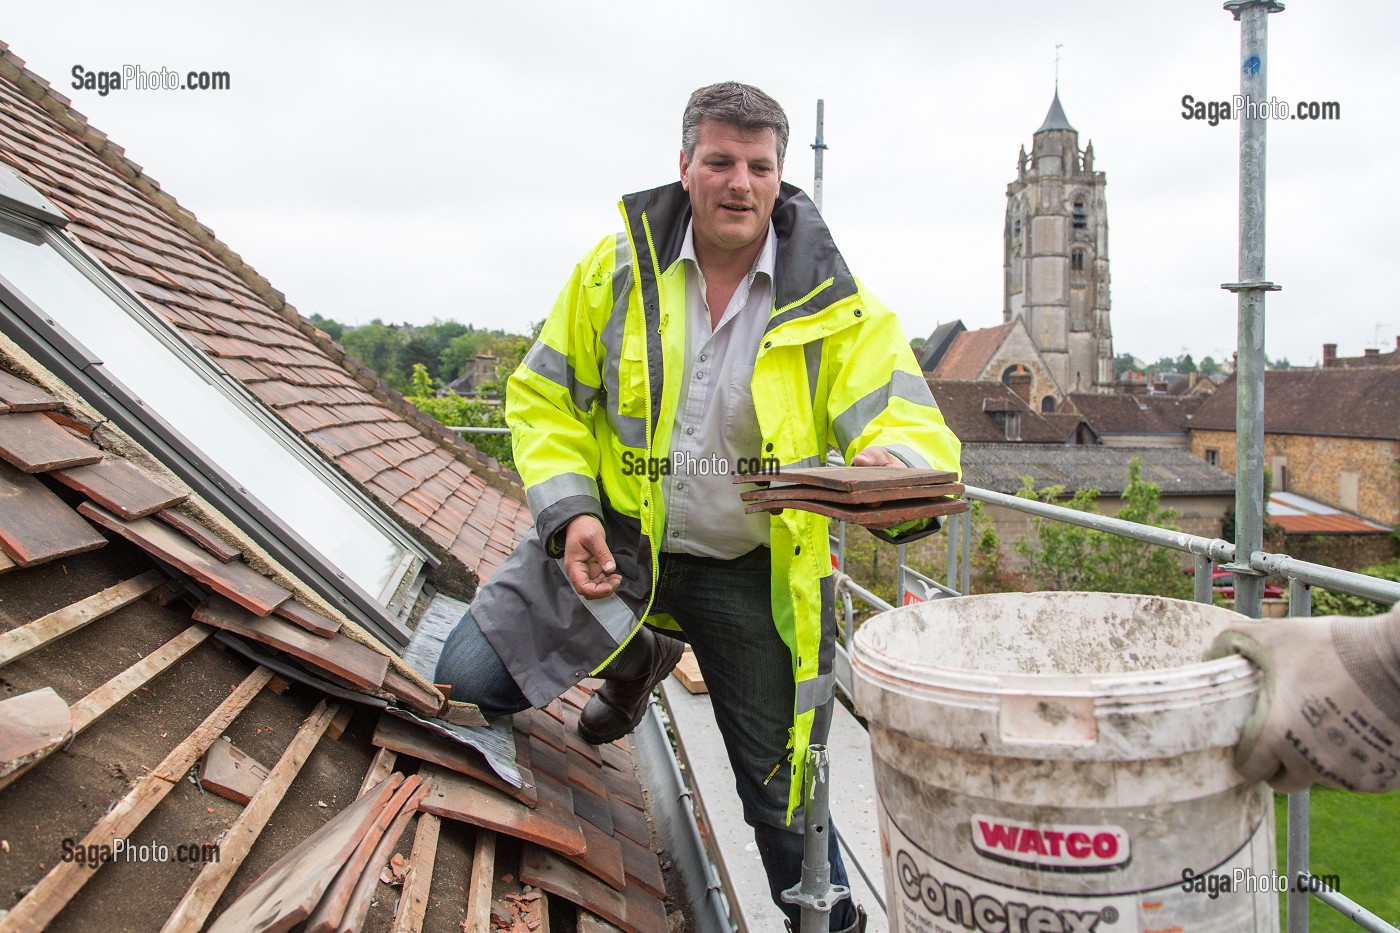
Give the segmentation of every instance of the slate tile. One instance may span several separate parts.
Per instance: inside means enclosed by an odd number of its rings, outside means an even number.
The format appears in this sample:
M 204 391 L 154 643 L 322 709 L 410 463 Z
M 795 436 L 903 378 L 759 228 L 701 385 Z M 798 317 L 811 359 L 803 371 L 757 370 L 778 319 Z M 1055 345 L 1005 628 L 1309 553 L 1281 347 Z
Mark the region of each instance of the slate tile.
M 275 614 L 319 636 L 328 638 L 334 635 L 341 628 L 341 622 L 331 619 L 295 600 L 289 600 L 276 607 Z
M 604 768 L 601 772 L 609 792 L 614 799 L 619 799 L 638 810 L 645 810 L 645 803 L 640 785 L 634 775 L 628 774 L 609 768 Z
M 585 908 L 628 933 L 667 933 L 668 928 L 664 906 L 639 886 L 629 886 L 623 891 L 616 891 L 581 869 L 537 846 L 527 845 L 522 847 L 520 875 L 522 881 L 537 886 Z
M 74 436 L 40 411 L 0 415 L 0 458 L 26 473 L 35 473 L 96 463 L 102 459 L 102 453 L 97 447 Z
M 645 812 L 635 807 L 616 796 L 610 796 L 609 801 L 614 827 L 614 836 L 627 838 L 643 846 L 650 846 L 650 837 Z
M 79 507 L 79 513 L 105 528 L 114 532 L 208 586 L 218 593 L 258 615 L 265 616 L 291 596 L 289 591 L 237 560 L 223 564 L 183 536 L 148 517 L 127 522 L 100 507 L 88 502 Z
M 242 552 L 187 515 L 170 509 L 157 512 L 154 516 L 157 520 L 182 534 L 222 563 L 228 563 L 240 557 Z
M 424 764 L 419 772 L 432 779 L 432 787 L 420 808 L 439 816 L 466 822 L 533 842 L 566 855 L 584 855 L 586 845 L 582 830 L 572 812 L 570 799 L 557 793 L 552 781 L 539 780 L 539 808 L 531 809 L 518 801 L 464 775 L 430 764 Z
M 621 851 L 627 880 L 641 886 L 646 892 L 659 899 L 664 899 L 666 894 L 664 877 L 656 854 L 645 844 L 640 844 L 624 835 L 618 835 L 616 839 Z
M 323 638 L 275 617 L 258 617 L 227 599 L 215 596 L 203 601 L 193 613 L 194 619 L 232 632 L 287 652 L 317 667 L 323 668 L 365 689 L 379 689 L 389 664 L 388 657 L 340 633 L 331 638 Z
M 73 732 L 69 705 L 49 686 L 0 701 L 0 777 L 7 775 L 47 755 L 66 742 Z
M 56 409 L 58 404 L 55 399 L 39 388 L 0 368 L 0 402 L 12 412 L 30 412 Z
M 381 715 L 372 740 L 374 745 L 441 766 L 476 779 L 532 808 L 538 805 L 538 793 L 533 772 L 517 759 L 517 766 L 526 785 L 517 789 L 500 778 L 476 749 L 434 735 L 392 715 Z
M 173 491 L 141 468 L 122 458 L 109 455 L 94 464 L 53 471 L 49 474 L 64 484 L 80 492 L 127 520 L 144 517 L 184 501 L 188 496 L 184 493 Z
M 37 479 L 0 462 L 0 548 L 22 567 L 94 549 L 105 545 L 107 540 Z

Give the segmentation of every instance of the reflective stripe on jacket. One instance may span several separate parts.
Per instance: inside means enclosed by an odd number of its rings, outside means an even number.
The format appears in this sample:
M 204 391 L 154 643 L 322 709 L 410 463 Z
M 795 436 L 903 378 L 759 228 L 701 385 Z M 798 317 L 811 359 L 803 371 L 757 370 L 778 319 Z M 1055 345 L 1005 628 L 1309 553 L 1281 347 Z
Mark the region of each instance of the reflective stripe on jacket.
M 473 615 L 532 704 L 543 705 L 610 660 L 642 623 L 675 628 L 669 618 L 648 615 L 657 575 L 656 550 L 665 528 L 664 476 L 634 475 L 636 458 L 666 458 L 679 397 L 685 346 L 685 271 L 678 258 L 690 214 L 689 197 L 678 182 L 622 198 L 623 232 L 604 240 L 577 265 L 533 346 L 509 381 L 506 411 L 518 471 L 526 486 L 536 526 L 473 602 Z M 783 470 L 820 465 L 831 446 L 847 461 L 869 446 L 882 446 L 911 466 L 959 470 L 959 443 L 945 425 L 896 318 L 853 278 L 812 202 L 797 188 L 783 183 L 772 218 L 778 241 L 773 309 L 754 364 L 752 386 L 764 457 L 775 457 Z M 835 611 L 826 517 L 786 509 L 771 518 L 772 608 L 777 631 L 792 652 L 796 689 L 792 742 L 789 817 L 799 801 L 807 745 L 826 738 L 834 687 Z M 573 518 L 586 512 L 600 518 L 623 581 L 615 595 L 587 601 L 575 593 L 564 574 L 554 537 Z

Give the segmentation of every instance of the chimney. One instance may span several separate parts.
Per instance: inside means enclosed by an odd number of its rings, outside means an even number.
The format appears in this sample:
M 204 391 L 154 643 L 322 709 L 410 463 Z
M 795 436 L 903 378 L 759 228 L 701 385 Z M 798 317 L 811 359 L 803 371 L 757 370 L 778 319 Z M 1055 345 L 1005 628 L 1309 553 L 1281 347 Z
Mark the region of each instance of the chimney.
M 1029 405 L 1033 379 L 1032 375 L 1023 368 L 1019 367 L 1007 376 L 1007 384 L 1012 391 Z
M 1322 367 L 1327 368 L 1334 367 L 1336 358 L 1337 344 L 1333 343 L 1323 344 L 1322 351 Z
M 1364 358 L 1371 359 L 1378 358 L 1380 353 L 1379 349 L 1369 347 L 1364 349 Z

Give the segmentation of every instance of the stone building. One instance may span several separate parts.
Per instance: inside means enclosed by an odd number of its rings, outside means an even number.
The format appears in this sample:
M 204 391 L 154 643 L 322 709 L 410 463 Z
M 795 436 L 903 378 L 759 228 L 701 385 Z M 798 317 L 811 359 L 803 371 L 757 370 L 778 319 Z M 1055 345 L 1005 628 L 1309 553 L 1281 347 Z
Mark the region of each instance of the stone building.
M 1004 243 L 1004 292 L 1002 325 L 969 331 L 959 319 L 940 326 L 917 351 L 922 369 L 936 380 L 1002 381 L 1008 385 L 1013 373 L 1031 373 L 1030 402 L 1043 413 L 1054 413 L 1072 393 L 1107 393 L 1115 391 L 1110 313 L 1107 219 L 1104 172 L 1095 170 L 1092 141 L 1080 151 L 1077 132 L 1069 123 L 1056 93 L 1042 126 L 1035 132 L 1030 156 L 1023 146 L 1018 159 L 1016 179 L 1008 185 Z
M 1292 492 L 1391 526 L 1400 521 L 1400 404 L 1400 367 L 1375 366 L 1350 369 L 1311 369 L 1270 371 L 1265 374 L 1265 410 L 1264 465 L 1271 470 L 1274 492 Z M 1233 378 L 1208 398 L 1189 423 L 1191 453 L 1233 474 L 1235 470 L 1235 388 Z
M 1092 140 L 1080 151 L 1077 132 L 1069 123 L 1056 93 L 1044 122 L 1034 135 L 1029 157 L 1023 146 L 1018 160 L 1016 180 L 1008 185 L 1004 243 L 1004 321 L 1022 320 L 1063 392 L 1111 392 L 1114 386 L 1113 355 L 1110 319 L 1108 232 L 1104 172 L 1095 170 Z

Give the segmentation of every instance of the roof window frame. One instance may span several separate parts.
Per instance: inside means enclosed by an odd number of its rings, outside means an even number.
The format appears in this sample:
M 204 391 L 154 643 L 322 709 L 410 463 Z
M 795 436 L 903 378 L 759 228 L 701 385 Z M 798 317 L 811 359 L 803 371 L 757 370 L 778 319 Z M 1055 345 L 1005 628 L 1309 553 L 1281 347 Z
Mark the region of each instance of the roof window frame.
M 0 235 L 48 246 L 190 370 L 248 416 L 249 420 L 403 552 L 379 593 L 368 592 L 282 518 L 263 505 L 225 469 L 104 368 L 97 349 L 86 345 L 0 273 L 0 302 L 13 313 L 0 315 L 0 330 L 78 391 L 85 400 L 146 448 L 286 567 L 386 643 L 401 648 L 412 634 L 403 620 L 415 602 L 407 590 L 421 585 L 424 573 L 440 562 L 367 495 L 342 476 L 308 442 L 272 414 L 253 395 L 91 255 L 63 227 L 67 220 L 54 207 L 51 214 L 32 204 L 19 204 L 8 182 L 0 187 Z M 35 198 L 47 201 L 25 183 Z

